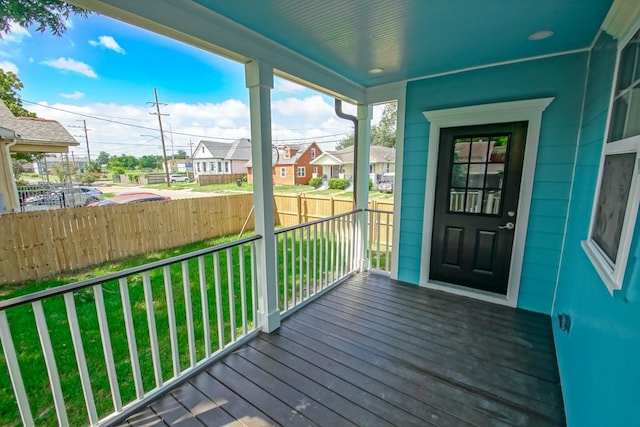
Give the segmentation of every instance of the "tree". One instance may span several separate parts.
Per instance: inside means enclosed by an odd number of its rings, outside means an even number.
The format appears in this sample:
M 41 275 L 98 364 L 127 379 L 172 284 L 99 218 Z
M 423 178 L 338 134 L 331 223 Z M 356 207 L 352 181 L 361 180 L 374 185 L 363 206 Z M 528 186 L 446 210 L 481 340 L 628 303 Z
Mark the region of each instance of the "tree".
M 0 68 L 0 98 L 14 115 L 17 117 L 35 117 L 35 114 L 25 109 L 22 105 L 22 101 L 18 92 L 24 88 L 23 84 L 16 74 L 10 71 L 5 71 Z
M 149 170 L 156 169 L 160 167 L 161 161 L 159 158 L 161 156 L 149 155 L 142 155 L 139 160 L 139 164 L 140 168 L 147 170 Z
M 384 146 L 394 148 L 396 141 L 397 115 L 397 103 L 393 102 L 385 105 L 380 123 L 371 127 L 371 145 Z M 342 140 L 336 145 L 336 150 L 339 151 L 354 144 L 354 137 L 352 133 Z
M 0 18 L 0 37 L 9 32 L 11 23 L 15 22 L 24 27 L 33 25 L 37 25 L 36 30 L 42 33 L 49 29 L 53 35 L 60 36 L 66 32 L 68 19 L 73 14 L 83 17 L 87 17 L 89 12 L 77 6 L 56 0 L 0 0 L 3 12 Z
M 96 160 L 96 161 L 99 165 L 108 164 L 109 160 L 110 160 L 110 156 L 107 152 L 101 151 L 98 156 Z
M 178 150 L 176 154 L 175 155 L 175 159 L 185 159 L 187 158 L 187 154 L 185 150 Z
M 59 183 L 67 182 L 71 176 L 77 173 L 77 166 L 74 164 L 68 164 L 61 162 L 57 163 L 50 164 L 50 168 L 54 176 L 55 176 Z
M 112 157 L 107 164 L 107 168 L 111 170 L 122 169 L 126 170 L 130 170 L 135 169 L 138 165 L 138 161 L 135 157 L 130 155 L 123 154 L 117 157 Z

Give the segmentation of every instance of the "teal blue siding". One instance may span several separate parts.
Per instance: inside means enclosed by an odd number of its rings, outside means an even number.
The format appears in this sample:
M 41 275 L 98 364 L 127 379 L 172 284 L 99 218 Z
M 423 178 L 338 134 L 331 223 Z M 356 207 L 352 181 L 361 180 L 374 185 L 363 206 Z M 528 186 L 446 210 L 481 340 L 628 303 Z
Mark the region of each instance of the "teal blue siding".
M 610 295 L 579 245 L 587 236 L 602 146 L 616 55 L 616 42 L 604 34 L 593 49 L 590 63 L 585 108 L 573 191 L 569 214 L 566 245 L 561 264 L 554 314 L 567 313 L 572 317 L 572 326 L 569 334 L 559 330 L 555 321 L 554 332 L 568 424 L 572 426 L 606 426 L 638 425 L 640 402 L 640 368 L 640 265 L 638 261 L 640 254 L 640 217 L 638 221 L 622 291 Z
M 421 255 L 427 155 L 429 140 L 429 125 L 422 113 L 423 111 L 507 101 L 548 97 L 556 97 L 543 116 L 538 160 L 536 168 L 530 217 L 530 229 L 527 238 L 518 306 L 541 312 L 550 313 L 556 281 L 570 191 L 586 72 L 587 54 L 581 53 L 534 61 L 519 63 L 411 82 L 407 86 L 402 198 L 402 215 L 400 226 L 399 280 L 418 284 L 421 264 L 427 262 Z

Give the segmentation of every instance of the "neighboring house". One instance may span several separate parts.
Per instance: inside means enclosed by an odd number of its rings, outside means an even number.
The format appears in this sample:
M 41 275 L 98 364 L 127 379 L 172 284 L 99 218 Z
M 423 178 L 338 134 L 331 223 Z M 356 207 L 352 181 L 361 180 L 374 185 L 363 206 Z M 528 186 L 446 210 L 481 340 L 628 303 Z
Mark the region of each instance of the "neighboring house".
M 68 153 L 69 147 L 79 145 L 72 135 L 57 121 L 40 118 L 15 117 L 4 103 L 0 101 L 0 213 L 16 210 L 19 206 L 18 196 L 10 154 L 15 153 Z
M 322 155 L 322 151 L 316 143 L 312 143 L 299 145 L 286 145 L 277 147 L 278 153 L 277 163 L 273 167 L 272 172 L 274 185 L 304 185 L 308 183 L 311 178 L 322 176 L 323 166 L 311 164 L 313 160 Z M 247 175 L 249 183 L 253 182 L 253 172 L 250 160 L 247 164 Z
M 193 154 L 193 170 L 195 177 L 202 175 L 233 174 L 242 174 L 247 173 L 246 163 L 251 157 L 251 143 L 249 139 L 242 138 L 230 143 L 203 140 L 199 142 Z
M 326 151 L 310 163 L 315 166 L 322 166 L 326 172 L 327 178 L 344 178 L 352 180 L 353 174 L 354 152 L 354 145 L 339 151 Z M 369 175 L 375 187 L 382 180 L 385 173 L 391 173 L 395 172 L 395 149 L 382 146 L 370 146 L 370 158 Z
M 169 169 L 169 173 L 186 173 L 193 174 L 193 159 L 168 159 Z M 163 170 L 165 169 L 163 163 Z

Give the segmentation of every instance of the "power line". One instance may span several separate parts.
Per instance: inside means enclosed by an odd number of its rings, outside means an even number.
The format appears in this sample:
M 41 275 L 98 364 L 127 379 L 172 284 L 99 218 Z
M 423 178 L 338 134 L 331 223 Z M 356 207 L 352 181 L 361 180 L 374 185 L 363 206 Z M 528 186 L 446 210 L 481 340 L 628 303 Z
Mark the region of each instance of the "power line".
M 157 128 L 133 124 L 110 119 L 104 118 L 99 115 L 93 115 L 71 111 L 22 99 L 22 102 L 54 110 L 89 118 L 122 125 L 141 129 L 157 131 Z M 201 138 L 206 139 L 212 139 L 234 141 L 239 138 L 231 138 L 205 135 L 193 134 L 182 132 L 169 132 L 176 135 L 177 135 Z M 279 142 L 302 141 L 313 139 L 317 139 L 328 138 L 343 135 L 347 135 L 351 133 L 350 131 L 340 133 L 327 135 L 316 136 L 312 138 L 308 138 L 278 139 Z M 275 132 L 288 131 L 293 129 L 276 129 Z

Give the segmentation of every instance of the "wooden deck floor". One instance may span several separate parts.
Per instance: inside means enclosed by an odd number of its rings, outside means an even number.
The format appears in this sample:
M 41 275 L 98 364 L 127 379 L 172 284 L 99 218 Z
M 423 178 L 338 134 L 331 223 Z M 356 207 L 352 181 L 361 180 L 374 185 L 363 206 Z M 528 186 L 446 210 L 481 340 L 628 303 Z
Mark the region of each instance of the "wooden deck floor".
M 446 426 L 469 425 L 565 425 L 565 420 L 549 317 L 392 282 L 387 278 L 371 274 L 357 275 L 284 321 L 278 332 L 270 335 L 264 334 L 128 419 L 129 425 L 282 425 L 286 426 L 309 425 L 337 426 L 428 425 Z

